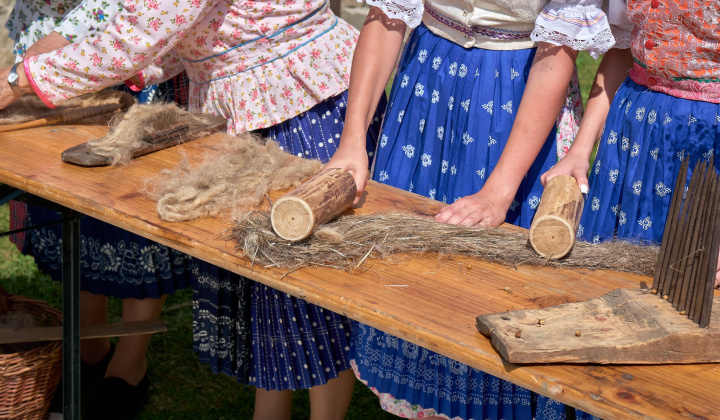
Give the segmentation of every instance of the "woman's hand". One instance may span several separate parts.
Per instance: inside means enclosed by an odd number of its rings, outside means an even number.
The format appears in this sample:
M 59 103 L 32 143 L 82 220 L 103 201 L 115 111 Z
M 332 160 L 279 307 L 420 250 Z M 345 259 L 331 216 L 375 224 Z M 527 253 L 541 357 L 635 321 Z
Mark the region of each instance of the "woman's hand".
M 53 31 L 33 44 L 26 52 L 25 57 L 30 57 L 50 52 L 68 45 L 71 43 L 65 37 L 58 33 Z M 11 67 L 0 70 L 0 109 L 4 109 L 16 100 L 22 96 L 15 93 L 10 86 L 8 81 L 8 77 Z M 17 85 L 20 90 L 27 94 L 32 94 L 34 92 L 27 79 L 24 68 L 22 63 L 17 66 L 18 80 Z
M 342 142 L 330 160 L 326 165 L 324 169 L 334 168 L 338 168 L 346 170 L 351 173 L 355 180 L 357 189 L 356 197 L 353 203 L 357 203 L 361 197 L 368 180 L 369 174 L 368 168 L 369 164 L 367 153 L 364 147 L 356 146 L 352 146 L 350 142 Z M 364 146 L 364 142 L 361 144 Z
M 8 80 L 8 76 L 10 72 L 11 66 L 6 68 L 0 69 L 0 110 L 5 108 L 21 97 L 20 95 L 16 94 L 10 86 Z M 24 78 L 24 72 L 21 64 L 17 68 L 18 74 Z
M 567 155 L 541 176 L 541 184 L 546 185 L 549 180 L 558 175 L 568 175 L 573 177 L 576 179 L 582 193 L 588 193 L 588 184 L 589 186 L 587 175 L 589 168 L 589 161 L 587 157 L 583 156 L 577 156 L 569 152 Z
M 507 212 L 514 198 L 514 191 L 506 191 L 502 189 L 497 190 L 488 182 L 480 191 L 472 195 L 461 198 L 452 204 L 444 208 L 434 217 L 437 222 L 466 226 L 478 226 L 497 227 L 505 221 Z

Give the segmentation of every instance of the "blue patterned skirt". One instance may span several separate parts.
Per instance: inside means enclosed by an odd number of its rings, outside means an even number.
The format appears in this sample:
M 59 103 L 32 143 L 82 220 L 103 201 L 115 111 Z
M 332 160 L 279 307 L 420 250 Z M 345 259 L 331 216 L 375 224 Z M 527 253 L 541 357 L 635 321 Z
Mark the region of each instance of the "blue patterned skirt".
M 596 242 L 617 238 L 660 243 L 677 175 L 683 159 L 689 159 L 688 182 L 697 159 L 710 160 L 720 149 L 720 105 L 711 103 L 677 98 L 666 94 L 652 91 L 628 78 L 617 92 L 612 103 L 589 180 L 590 189 L 581 220 L 578 235 L 584 240 Z
M 475 193 L 480 190 L 499 159 L 510 132 L 536 50 L 500 51 L 476 49 L 466 49 L 431 33 L 423 24 L 410 36 L 398 69 L 390 97 L 390 105 L 384 123 L 374 169 L 374 180 L 448 203 Z M 542 192 L 539 176 L 557 161 L 554 146 L 555 135 L 553 131 L 521 186 L 505 221 L 528 228 Z
M 92 293 L 121 298 L 157 298 L 188 287 L 191 282 L 191 269 L 195 260 L 186 254 L 122 229 L 88 216 L 83 216 L 80 222 L 80 267 L 81 289 Z M 24 246 L 18 243 L 22 252 L 33 256 L 40 270 L 55 280 L 62 279 L 62 225 L 58 223 L 26 232 Z M 27 205 L 26 226 L 32 226 L 62 220 L 62 214 L 39 206 Z
M 351 324 L 347 318 L 262 284 L 201 262 L 197 274 L 198 282 L 194 286 L 194 347 L 203 363 L 208 363 L 215 372 L 222 372 L 235 377 L 242 383 L 269 390 L 305 389 L 324 384 L 337 377 L 339 373 L 350 368 L 348 355 L 350 343 Z M 289 154 L 328 161 L 337 148 L 342 130 L 347 103 L 347 92 L 320 103 L 301 115 L 267 129 L 259 130 L 258 134 L 277 141 Z M 367 151 L 369 156 L 373 156 L 385 103 L 384 97 L 367 135 Z
M 535 50 L 501 51 L 466 49 L 431 33 L 422 25 L 411 34 L 398 67 L 381 136 L 373 173 L 375 180 L 448 203 L 479 191 L 496 164 L 507 140 L 525 87 Z M 565 419 L 565 406 L 461 363 L 373 328 L 354 322 L 351 355 L 357 376 L 379 395 L 384 409 L 404 417 L 416 417 L 437 414 L 451 418 L 472 419 Z M 505 221 L 528 229 L 543 190 L 539 177 L 556 162 L 554 129 L 519 189 Z

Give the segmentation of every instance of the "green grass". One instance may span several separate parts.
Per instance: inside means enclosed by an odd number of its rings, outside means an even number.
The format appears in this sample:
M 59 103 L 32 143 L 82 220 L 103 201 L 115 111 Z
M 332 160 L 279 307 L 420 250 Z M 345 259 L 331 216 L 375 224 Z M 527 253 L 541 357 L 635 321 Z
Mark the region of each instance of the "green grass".
M 600 59 L 596 60 L 591 57 L 587 52 L 580 52 L 576 60 L 581 90 L 582 99 L 584 104 L 587 103 L 589 92 L 591 86 L 596 72 L 599 65 Z
M 189 289 L 168 297 L 162 316 L 168 327 L 168 332 L 156 335 L 153 339 L 148 357 L 152 386 L 150 398 L 140 419 L 186 419 L 191 420 L 214 419 L 249 419 L 253 415 L 254 389 L 240 385 L 226 375 L 212 373 L 208 366 L 200 363 L 192 350 L 192 313 L 191 308 L 192 294 Z M 5 236 L 0 241 L 0 285 L 11 293 L 41 299 L 58 308 L 61 304 L 61 292 L 60 283 L 51 281 L 47 276 L 39 272 L 32 258 L 19 253 L 16 247 Z M 397 418 L 381 410 L 375 396 L 363 384 L 357 383 L 347 419 L 352 420 L 375 419 L 394 419 Z M 578 58 L 578 68 L 584 102 L 598 63 L 585 53 L 581 53 Z M 297 391 L 293 401 L 293 419 L 309 419 L 308 391 Z M 110 320 L 118 321 L 120 313 L 120 303 L 118 299 L 110 299 Z M 0 206 L 0 232 L 8 229 L 8 205 Z

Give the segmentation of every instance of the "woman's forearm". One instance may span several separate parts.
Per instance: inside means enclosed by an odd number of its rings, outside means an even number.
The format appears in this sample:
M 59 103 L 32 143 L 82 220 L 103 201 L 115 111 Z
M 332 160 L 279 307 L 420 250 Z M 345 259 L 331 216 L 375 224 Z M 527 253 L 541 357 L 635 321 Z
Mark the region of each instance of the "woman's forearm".
M 488 179 L 486 186 L 507 199 L 511 200 L 529 169 L 537 157 L 554 125 L 567 96 L 567 90 L 574 71 L 577 52 L 568 47 L 540 43 L 529 75 L 527 84 L 509 138 L 496 167 Z
M 163 8 L 150 8 L 130 2 L 123 3 L 123 10 L 118 13 L 112 23 L 108 24 L 104 32 L 77 42 L 48 54 L 44 54 L 26 59 L 25 66 L 32 80 L 35 92 L 50 107 L 72 97 L 102 89 L 128 79 L 160 57 L 164 56 L 182 39 L 182 35 L 191 29 L 196 22 L 202 20 L 213 8 L 217 0 L 197 3 L 193 0 L 177 0 L 171 3 L 164 4 Z
M 603 57 L 592 85 L 583 120 L 578 133 L 570 150 L 575 156 L 582 156 L 589 159 L 600 136 L 613 98 L 617 90 L 626 78 L 629 70 L 632 66 L 632 56 L 629 49 L 610 49 Z
M 361 32 L 354 54 L 349 87 L 348 105 L 342 141 L 360 141 L 365 148 L 365 134 L 374 116 L 377 105 L 391 76 L 401 49 L 406 28 L 406 24 L 399 20 L 389 18 L 379 9 L 372 7 L 368 15 Z

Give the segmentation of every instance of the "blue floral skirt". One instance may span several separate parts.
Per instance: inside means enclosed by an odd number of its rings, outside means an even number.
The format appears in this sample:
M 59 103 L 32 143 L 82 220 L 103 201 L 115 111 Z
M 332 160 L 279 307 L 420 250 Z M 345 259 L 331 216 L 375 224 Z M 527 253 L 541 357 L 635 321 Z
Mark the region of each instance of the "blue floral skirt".
M 121 298 L 156 298 L 189 287 L 194 259 L 188 255 L 163 245 L 88 216 L 82 216 L 80 223 L 80 267 L 81 289 L 92 293 Z M 28 231 L 25 236 L 25 245 L 21 251 L 34 257 L 39 269 L 55 280 L 62 280 L 62 225 L 59 223 Z M 31 226 L 62 220 L 62 214 L 39 206 L 27 205 L 26 225 Z
M 262 284 L 207 264 L 200 263 L 194 288 L 194 348 L 199 354 L 200 361 L 209 364 L 215 372 L 222 372 L 235 377 L 242 383 L 269 390 L 305 389 L 324 384 L 350 368 L 348 355 L 350 343 L 351 324 L 347 318 Z M 299 156 L 327 161 L 337 149 L 343 125 L 347 103 L 347 92 L 318 104 L 310 110 L 290 120 L 256 133 L 274 140 L 287 152 Z M 383 97 L 367 135 L 367 152 L 370 157 L 374 154 L 382 115 L 386 105 Z
M 397 70 L 379 144 L 373 175 L 377 181 L 448 203 L 479 191 L 494 168 L 507 141 L 527 80 L 535 50 L 501 51 L 465 49 L 432 33 L 422 24 L 410 36 Z M 384 409 L 402 417 L 421 417 L 433 415 L 464 419 L 565 419 L 565 406 L 461 363 L 373 328 L 354 322 L 351 356 L 357 376 L 379 395 Z M 553 130 L 518 191 L 505 221 L 529 228 L 543 190 L 539 177 L 556 162 L 555 140 L 557 132 Z
M 390 97 L 390 104 L 384 123 L 374 169 L 374 180 L 447 203 L 475 193 L 481 189 L 497 162 L 507 141 L 525 87 L 535 50 L 499 51 L 476 49 L 466 49 L 433 34 L 422 25 L 411 34 L 398 68 Z M 539 176 L 556 162 L 555 134 L 553 130 L 519 190 L 507 216 L 506 222 L 529 227 L 542 192 Z
M 720 149 L 720 105 L 711 103 L 677 98 L 666 94 L 652 91 L 628 78 L 617 92 L 612 103 L 589 180 L 590 189 L 579 227 L 578 236 L 587 241 L 599 242 L 617 237 L 629 240 L 661 242 L 663 232 L 676 178 L 683 159 L 689 159 L 688 182 L 696 161 L 711 159 Z

